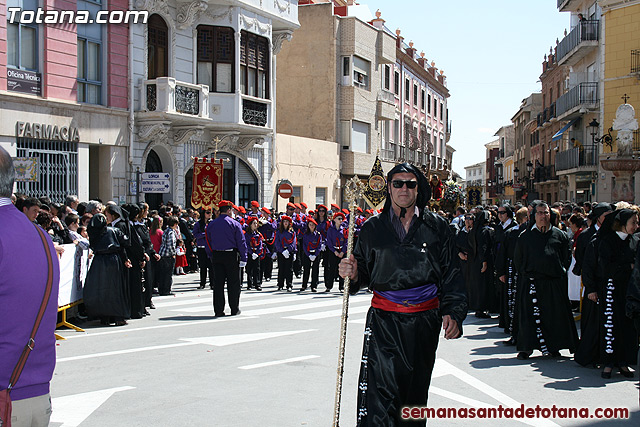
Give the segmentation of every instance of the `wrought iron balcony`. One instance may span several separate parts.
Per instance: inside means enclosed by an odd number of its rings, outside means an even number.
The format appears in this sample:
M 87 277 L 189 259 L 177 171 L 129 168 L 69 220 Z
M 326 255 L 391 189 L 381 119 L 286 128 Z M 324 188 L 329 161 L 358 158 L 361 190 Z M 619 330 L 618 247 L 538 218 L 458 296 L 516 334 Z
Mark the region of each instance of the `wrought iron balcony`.
M 247 99 L 242 99 L 242 118 L 244 123 L 247 124 L 265 127 L 267 123 L 267 114 L 268 106 L 266 103 L 262 103 Z
M 633 49 L 635 50 L 631 50 L 631 73 L 634 74 L 640 74 L 640 49 Z
M 534 176 L 533 181 L 539 183 L 549 181 L 558 180 L 556 173 L 554 164 L 549 166 L 538 166 L 534 172 Z
M 598 146 L 589 146 L 584 148 L 580 147 L 572 148 L 568 150 L 557 153 L 555 160 L 555 167 L 556 171 L 563 171 L 582 167 L 591 166 L 597 167 L 598 163 Z
M 153 111 L 183 114 L 201 117 L 208 117 L 208 106 L 209 90 L 207 85 L 196 85 L 177 81 L 173 78 L 167 77 L 163 77 L 152 80 L 145 80 L 143 85 L 141 107 L 147 111 Z
M 633 151 L 640 151 L 640 130 L 636 130 L 633 134 L 633 143 L 632 147 Z
M 569 34 L 558 44 L 557 51 L 557 60 L 559 65 L 567 64 L 568 65 L 574 65 L 588 53 L 592 49 L 598 45 L 600 24 L 600 20 L 584 20 L 579 22 Z
M 598 82 L 584 82 L 575 86 L 566 93 L 557 99 L 556 104 L 556 109 L 557 117 L 560 118 L 565 114 L 578 107 L 595 108 L 599 100 L 598 95 Z

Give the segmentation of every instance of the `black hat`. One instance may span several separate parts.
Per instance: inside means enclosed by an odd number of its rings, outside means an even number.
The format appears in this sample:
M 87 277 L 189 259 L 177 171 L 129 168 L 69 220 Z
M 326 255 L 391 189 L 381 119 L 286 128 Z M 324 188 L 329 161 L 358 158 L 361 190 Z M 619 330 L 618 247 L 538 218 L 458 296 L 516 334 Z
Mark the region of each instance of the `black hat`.
M 613 211 L 616 209 L 615 208 L 612 204 L 604 202 L 601 202 L 592 207 L 592 209 L 588 216 L 588 218 L 592 219 L 593 220 L 598 218 L 603 214 L 607 212 Z

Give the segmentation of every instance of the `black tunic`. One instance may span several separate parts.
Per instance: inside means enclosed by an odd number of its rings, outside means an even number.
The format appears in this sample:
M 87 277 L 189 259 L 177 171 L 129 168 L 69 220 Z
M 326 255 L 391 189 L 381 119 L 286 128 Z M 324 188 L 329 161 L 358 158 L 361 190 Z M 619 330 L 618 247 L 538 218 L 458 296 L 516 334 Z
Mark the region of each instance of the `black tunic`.
M 516 337 L 517 325 L 515 321 L 515 309 L 516 303 L 517 281 L 518 277 L 514 262 L 514 258 L 515 248 L 518 238 L 522 232 L 522 228 L 518 226 L 508 227 L 504 234 L 503 242 L 500 246 L 496 258 L 496 275 L 498 279 L 502 276 L 506 276 L 506 283 L 500 281 L 501 291 L 501 326 L 510 336 Z
M 127 258 L 124 248 L 125 237 L 120 230 L 112 227 L 106 227 L 104 233 L 90 241 L 90 246 L 94 254 L 85 282 L 83 293 L 83 299 L 88 315 L 95 317 L 105 317 L 128 318 L 130 314 L 130 298 L 127 277 L 127 269 L 124 264 Z
M 567 275 L 566 270 L 570 264 L 570 248 L 568 236 L 556 227 L 552 227 L 549 231 L 543 234 L 536 228 L 523 232 L 517 240 L 514 255 L 514 262 L 519 275 L 516 300 L 516 315 L 518 323 L 517 344 L 518 351 L 530 351 L 538 349 L 545 353 L 557 352 L 562 349 L 568 349 L 573 353 L 576 348 L 578 339 L 567 291 Z
M 591 363 L 626 366 L 636 363 L 638 347 L 637 335 L 631 319 L 627 317 L 625 311 L 627 292 L 638 245 L 638 237 L 628 235 L 624 241 L 614 232 L 607 232 L 592 241 L 586 252 L 582 269 L 583 279 L 585 286 L 585 295 L 594 292 L 598 293 L 597 315 L 589 328 L 582 331 L 581 343 L 581 347 L 586 347 L 582 342 L 591 343 L 590 352 L 575 358 L 578 362 L 584 365 Z
M 637 333 L 640 335 L 640 245 L 638 245 L 638 249 L 636 251 L 636 255 L 634 263 L 634 267 L 628 285 L 626 300 L 626 315 L 634 321 Z M 640 238 L 640 233 L 636 233 L 636 237 Z
M 426 406 L 427 396 L 443 315 L 450 315 L 460 328 L 466 316 L 467 306 L 463 279 L 460 272 L 455 238 L 445 220 L 430 212 L 426 212 L 413 223 L 403 241 L 399 239 L 391 224 L 387 210 L 380 215 L 369 219 L 363 226 L 353 254 L 358 262 L 358 281 L 352 284 L 350 292 L 355 294 L 361 288 L 368 288 L 378 291 L 403 290 L 436 283 L 441 308 L 415 313 L 401 313 L 370 308 L 367 316 L 359 383 L 357 426 L 389 426 L 401 424 L 400 411 L 403 406 Z M 421 423 L 410 423 L 415 426 Z

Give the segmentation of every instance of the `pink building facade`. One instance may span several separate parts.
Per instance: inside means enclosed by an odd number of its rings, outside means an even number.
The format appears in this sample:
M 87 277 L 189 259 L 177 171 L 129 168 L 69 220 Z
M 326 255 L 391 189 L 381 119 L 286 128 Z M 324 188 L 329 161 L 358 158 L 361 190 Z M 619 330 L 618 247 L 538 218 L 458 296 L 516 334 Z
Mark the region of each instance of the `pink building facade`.
M 97 199 L 123 201 L 132 199 L 131 175 L 132 171 L 129 163 L 128 144 L 133 117 L 129 115 L 129 24 L 72 24 L 68 22 L 53 24 L 36 24 L 27 16 L 14 15 L 13 21 L 7 8 L 18 7 L 26 11 L 41 7 L 46 11 L 89 11 L 92 17 L 100 10 L 127 11 L 130 6 L 126 0 L 95 1 L 53 0 L 0 0 L 0 145 L 15 157 L 29 159 L 37 169 L 37 181 L 17 183 L 16 191 L 30 196 L 41 197 L 45 196 L 59 202 L 68 194 L 78 195 L 81 200 Z
M 451 149 L 447 157 L 447 143 L 450 137 L 450 122 L 448 116 L 447 100 L 450 95 L 446 85 L 446 78 L 443 71 L 437 69 L 433 61 L 429 63 L 423 51 L 419 56 L 412 42 L 406 44 L 398 29 L 396 43 L 396 63 L 389 66 L 390 84 L 395 97 L 396 117 L 392 124 L 383 152 L 383 157 L 388 160 L 407 161 L 438 175 L 444 181 L 451 175 Z

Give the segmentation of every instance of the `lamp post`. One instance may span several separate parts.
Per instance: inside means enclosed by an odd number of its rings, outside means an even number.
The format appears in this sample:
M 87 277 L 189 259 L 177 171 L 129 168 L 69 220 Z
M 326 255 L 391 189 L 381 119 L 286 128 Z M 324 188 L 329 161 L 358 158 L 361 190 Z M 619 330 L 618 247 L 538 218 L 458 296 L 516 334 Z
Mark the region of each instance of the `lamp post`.
M 594 145 L 599 143 L 606 144 L 612 149 L 613 137 L 611 136 L 611 132 L 614 129 L 611 127 L 608 129 L 606 134 L 601 137 L 597 137 L 599 126 L 600 125 L 595 118 L 588 124 L 589 131 L 592 137 L 592 142 Z
M 530 191 L 532 187 L 531 182 L 531 173 L 533 169 L 533 165 L 531 161 L 529 160 L 526 165 L 528 175 L 527 176 L 527 190 Z

